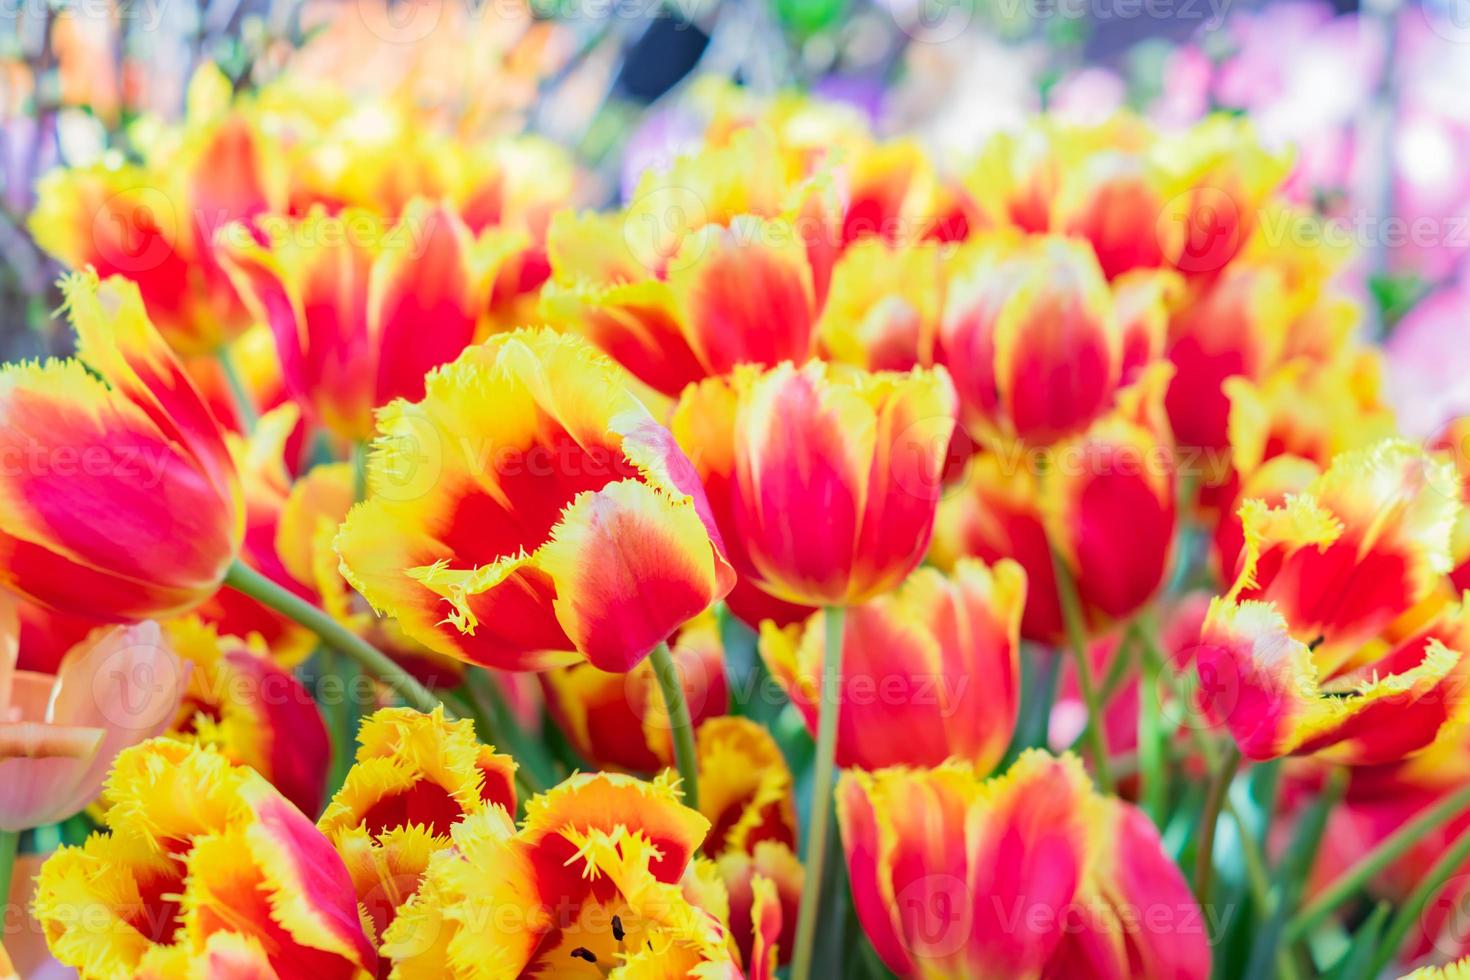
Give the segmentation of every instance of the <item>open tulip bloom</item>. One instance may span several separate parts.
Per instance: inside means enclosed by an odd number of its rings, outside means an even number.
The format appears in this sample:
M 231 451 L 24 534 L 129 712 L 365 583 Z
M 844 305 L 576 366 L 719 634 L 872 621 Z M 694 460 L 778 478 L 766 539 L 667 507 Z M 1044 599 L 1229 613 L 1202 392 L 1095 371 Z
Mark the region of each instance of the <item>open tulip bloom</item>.
M 558 18 L 469 18 L 443 4 L 423 39 L 406 39 L 392 0 L 362 0 L 366 34 L 394 33 L 394 57 L 433 69 L 390 72 L 376 45 L 327 14 L 319 63 L 282 51 L 231 74 L 199 72 L 181 124 L 138 118 L 123 152 L 45 175 L 25 224 L 40 249 L 69 266 L 59 285 L 73 356 L 0 365 L 0 898 L 0 980 L 70 969 L 83 980 L 908 980 L 1470 977 L 1470 642 L 1470 419 L 1402 428 L 1393 352 L 1366 324 L 1355 270 L 1368 268 L 1380 319 L 1392 324 L 1415 290 L 1331 239 L 1332 193 L 1303 196 L 1293 158 L 1243 117 L 1161 129 L 1127 112 L 1089 124 L 1046 116 L 940 160 L 914 132 L 880 137 L 860 112 L 812 98 L 702 81 L 631 135 L 618 203 L 607 170 L 536 134 L 544 109 L 569 101 L 517 77 L 571 46 Z M 815 21 L 803 28 L 803 66 L 830 37 Z M 70 160 L 83 142 L 66 107 L 61 146 Z M 568 67 L 598 72 L 600 37 Z M 535 92 L 534 112 L 485 108 Z

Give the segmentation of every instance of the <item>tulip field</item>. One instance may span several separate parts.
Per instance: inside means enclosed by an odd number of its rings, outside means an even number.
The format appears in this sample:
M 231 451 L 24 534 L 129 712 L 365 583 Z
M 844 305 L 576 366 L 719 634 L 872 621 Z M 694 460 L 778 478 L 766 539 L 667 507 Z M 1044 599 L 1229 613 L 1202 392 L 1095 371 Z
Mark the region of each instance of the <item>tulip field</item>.
M 563 0 L 0 0 L 0 967 L 0 980 L 1381 980 L 1470 980 L 1470 17 L 1449 0 Z

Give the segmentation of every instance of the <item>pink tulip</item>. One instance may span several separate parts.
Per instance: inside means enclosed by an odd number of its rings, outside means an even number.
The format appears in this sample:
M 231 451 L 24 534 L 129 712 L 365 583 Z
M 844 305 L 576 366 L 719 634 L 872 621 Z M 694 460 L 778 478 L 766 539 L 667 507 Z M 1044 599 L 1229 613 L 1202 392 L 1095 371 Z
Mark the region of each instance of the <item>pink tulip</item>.
M 164 732 L 175 715 L 185 688 L 186 670 L 166 644 L 156 622 L 97 629 L 64 656 L 55 674 L 18 670 L 19 615 L 15 598 L 0 598 L 0 787 L 0 830 L 14 832 L 67 819 L 94 800 L 115 757 L 122 749 Z

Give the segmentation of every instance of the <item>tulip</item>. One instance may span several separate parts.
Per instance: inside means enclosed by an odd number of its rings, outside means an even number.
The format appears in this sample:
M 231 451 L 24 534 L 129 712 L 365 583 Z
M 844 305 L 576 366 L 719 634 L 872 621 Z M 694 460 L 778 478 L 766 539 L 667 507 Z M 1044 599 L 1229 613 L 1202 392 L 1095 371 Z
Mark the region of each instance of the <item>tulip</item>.
M 881 959 L 899 977 L 1132 976 L 1160 980 L 1209 977 L 1211 955 L 1199 910 L 1148 818 L 1131 805 L 1095 793 L 1077 759 L 1026 751 L 1006 774 L 985 781 L 969 766 L 954 761 L 935 768 L 847 772 L 840 783 L 838 814 L 858 919 Z M 1162 928 L 1156 920 L 1141 921 L 1139 909 L 1164 909 L 1180 919 Z
M 676 438 L 696 465 L 737 569 L 765 591 L 784 601 L 812 605 L 844 605 L 861 602 L 896 586 L 921 559 L 931 533 L 943 459 L 953 425 L 954 397 L 943 370 L 869 374 L 816 362 L 798 369 L 788 364 L 764 372 L 746 369 L 690 387 L 682 396 L 671 423 Z
M 466 350 L 456 361 L 428 375 L 423 402 L 394 402 L 379 414 L 379 435 L 368 467 L 369 499 L 351 511 L 335 543 L 347 578 L 380 612 L 394 616 L 407 634 L 430 648 L 470 663 L 512 670 L 534 670 L 586 660 L 608 672 L 627 672 L 677 629 L 727 592 L 733 578 L 696 476 L 670 436 L 619 382 L 615 366 L 582 341 L 544 331 L 521 331 Z
M 372 410 L 398 397 L 421 399 L 424 373 L 455 358 L 475 338 L 504 241 L 491 234 L 476 240 L 458 215 L 446 205 L 415 199 L 391 228 L 373 214 L 352 209 L 330 216 L 318 206 L 298 221 L 268 224 L 269 239 L 261 244 L 248 227 L 234 225 L 220 233 L 224 264 L 251 309 L 273 332 L 286 386 L 309 417 L 346 442 L 361 441 L 372 435 Z
M 64 820 L 92 802 L 119 751 L 163 732 L 172 720 L 184 691 L 187 672 L 154 622 L 122 627 L 100 627 L 68 651 L 53 674 L 15 669 L 19 655 L 19 613 L 15 599 L 4 596 L 0 610 L 0 771 L 6 790 L 0 802 L 0 833 L 11 833 Z
M 553 669 L 540 675 L 549 710 L 579 756 L 598 768 L 650 773 L 674 762 L 670 722 L 651 663 L 645 660 L 625 674 L 605 672 L 586 662 Z M 723 715 L 728 709 L 728 688 L 723 660 L 724 652 L 715 615 L 707 612 L 680 629 L 670 647 L 696 730 L 705 719 Z
M 1122 378 L 1124 339 L 1113 294 L 1088 246 L 1070 239 L 993 237 L 978 240 L 955 260 L 939 328 L 934 360 L 950 369 L 960 400 L 962 421 L 977 440 L 992 444 L 1017 440 L 1043 446 L 1079 432 L 1109 408 Z
M 1278 188 L 1290 168 L 1288 159 L 1263 148 L 1248 121 L 1214 116 L 1190 129 L 1162 138 L 1150 150 L 1151 161 L 1158 170 L 1157 185 L 1163 206 L 1156 225 L 1165 260 L 1184 275 L 1205 281 L 1219 274 L 1248 246 L 1267 198 Z
M 744 130 L 724 145 L 678 161 L 665 172 L 646 174 L 632 203 L 621 215 L 559 213 L 550 223 L 547 249 L 553 277 L 544 294 L 546 315 L 572 324 L 654 390 L 673 396 L 689 382 L 730 371 L 737 364 L 773 365 L 785 360 L 803 362 L 813 354 L 817 317 L 825 297 L 837 231 L 835 209 L 821 182 L 788 175 L 766 133 Z
M 41 868 L 34 908 L 56 958 L 89 980 L 123 976 L 157 978 L 189 976 L 293 976 L 366 980 L 376 968 L 376 957 L 361 927 L 351 882 L 340 858 L 311 822 L 251 769 L 230 765 L 218 752 L 158 738 L 121 753 L 105 792 L 107 832 L 92 835 L 83 846 L 60 848 Z
M 846 249 L 833 268 L 829 294 L 815 329 L 824 358 L 871 371 L 904 371 L 931 363 L 944 293 L 944 280 L 940 249 L 935 245 L 896 246 L 878 239 L 866 239 Z
M 0 538 L 4 585 L 39 603 L 64 612 L 110 621 L 133 620 L 182 612 L 210 596 L 220 585 L 242 542 L 243 510 L 238 476 L 215 420 L 148 319 L 137 285 L 115 277 L 99 284 L 95 275 L 77 275 L 63 282 L 67 305 L 77 330 L 80 360 L 7 365 L 0 369 L 0 454 L 23 462 L 0 473 Z M 106 514 L 96 514 L 95 503 L 106 500 Z
M 3 943 L 0 943 L 0 980 L 20 980 L 19 976 L 9 956 L 6 951 Z
M 362 722 L 355 764 L 316 825 L 342 856 L 359 901 L 368 914 L 375 947 L 401 908 L 416 892 L 432 854 L 451 846 L 451 828 L 460 821 L 494 807 L 507 814 L 516 811 L 515 761 L 478 742 L 472 721 L 447 721 L 441 708 L 428 716 L 410 709 L 384 708 Z
M 1154 365 L 1139 381 L 1119 394 L 1115 408 L 1078 435 L 1032 454 L 1014 448 L 981 454 L 970 462 L 966 485 L 940 503 L 931 560 L 941 569 L 951 569 L 962 557 L 973 556 L 992 563 L 1011 557 L 1024 569 L 1027 585 L 1021 636 L 1055 646 L 1067 638 L 1057 574 L 1058 567 L 1076 584 L 1083 628 L 1093 636 L 1138 611 L 1163 585 L 1172 554 L 1176 515 L 1174 454 L 1160 404 L 1168 373 L 1167 365 Z
M 1158 211 L 1157 196 L 1145 152 L 1153 135 L 1147 126 L 1135 118 L 1121 113 L 1103 125 L 1089 126 L 1042 116 L 1020 132 L 999 132 L 986 143 L 963 178 L 973 228 L 1012 228 L 1030 234 L 1056 232 L 1086 239 L 1108 270 L 1110 278 L 1138 265 L 1159 265 L 1154 225 Z
M 719 717 L 703 722 L 698 733 L 702 813 L 711 821 L 711 829 L 703 844 L 703 853 L 712 859 L 729 901 L 728 929 L 748 970 L 788 963 L 793 954 L 799 901 L 805 885 L 805 872 L 795 853 L 797 838 L 794 781 L 780 750 L 770 733 L 747 718 Z
M 251 325 L 251 318 L 220 265 L 213 243 L 214 232 L 232 219 L 252 224 L 259 217 L 284 205 L 285 188 L 274 149 L 247 113 L 233 109 L 217 112 L 199 94 L 219 81 L 228 89 L 228 83 L 211 63 L 190 85 L 189 121 L 174 140 L 164 140 L 143 166 L 103 163 L 91 167 L 51 171 L 37 183 L 38 202 L 29 219 L 29 227 L 41 247 L 72 269 L 94 268 L 101 276 L 122 276 L 134 282 L 150 317 L 173 349 L 190 354 L 215 352 Z
M 960 559 L 949 577 L 932 568 L 919 569 L 895 592 L 847 609 L 843 639 L 844 674 L 836 753 L 838 766 L 874 769 L 897 765 L 934 766 L 953 755 L 989 772 L 1008 746 L 1019 708 L 1019 631 L 1026 590 L 1026 575 L 1015 561 L 1001 560 L 992 570 L 974 559 Z M 813 733 L 817 723 L 816 698 L 822 655 L 823 613 L 819 612 L 803 625 L 780 629 L 770 622 L 761 629 L 760 652 L 772 674 L 783 684 Z
M 1369 765 L 1396 761 L 1426 748 L 1462 724 L 1469 644 L 1467 609 L 1443 598 L 1443 578 L 1451 568 L 1451 536 L 1460 507 L 1460 485 L 1452 464 L 1403 442 L 1387 441 L 1369 449 L 1340 454 L 1320 477 L 1276 508 L 1250 499 L 1241 508 L 1245 549 L 1233 587 L 1213 603 L 1203 629 L 1196 663 L 1214 715 L 1226 724 L 1246 757 L 1263 760 L 1293 754 L 1316 754 L 1346 764 Z
M 518 831 L 505 811 L 495 806 L 461 821 L 450 830 L 454 846 L 432 855 L 422 883 L 386 932 L 383 950 L 394 962 L 395 975 L 446 977 L 601 974 L 613 977 L 739 976 L 717 918 L 689 902 L 679 885 L 709 824 L 702 816 L 678 804 L 674 783 L 662 777 L 649 784 L 623 775 L 580 774 L 529 802 L 523 826 Z
M 325 776 L 332 755 L 327 728 L 314 700 L 298 679 L 278 664 L 258 635 L 245 638 L 223 634 L 194 615 L 165 623 L 165 634 L 174 652 L 191 667 L 183 700 L 168 732 L 174 738 L 216 748 L 231 764 L 249 766 L 266 778 L 287 799 L 308 815 L 320 812 L 324 800 Z
M 821 704 L 812 824 L 806 863 L 815 880 L 820 881 L 837 734 L 836 688 L 841 676 L 841 614 L 845 606 L 861 603 L 897 585 L 920 562 L 932 532 L 938 491 L 954 423 L 955 397 L 944 369 L 874 374 L 814 361 L 798 369 L 787 362 L 765 372 L 747 365 L 727 377 L 709 379 L 684 391 L 672 419 L 675 438 L 692 455 L 718 522 L 735 546 L 731 560 L 738 574 L 782 602 L 827 606 L 826 653 L 820 696 Z M 810 967 L 818 888 L 804 893 L 798 918 L 792 976 L 805 980 Z
M 1454 962 L 1438 967 L 1432 966 L 1419 968 L 1404 976 L 1401 980 L 1466 980 L 1470 975 L 1470 955 Z

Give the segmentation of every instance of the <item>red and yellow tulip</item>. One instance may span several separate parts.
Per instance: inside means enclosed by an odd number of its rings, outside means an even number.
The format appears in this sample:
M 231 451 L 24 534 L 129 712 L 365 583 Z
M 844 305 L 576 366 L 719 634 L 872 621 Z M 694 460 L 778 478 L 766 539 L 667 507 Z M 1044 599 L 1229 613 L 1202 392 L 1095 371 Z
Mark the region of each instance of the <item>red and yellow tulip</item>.
M 1035 750 L 1023 754 L 1006 774 L 985 781 L 969 766 L 954 761 L 935 768 L 847 772 L 838 787 L 838 813 L 858 918 L 883 963 L 901 977 L 1030 977 L 1078 975 L 1164 979 L 1209 977 L 1211 956 L 1202 915 L 1149 820 L 1131 805 L 1095 793 L 1080 763 L 1072 757 L 1054 758 Z M 1166 929 L 1139 914 L 1146 908 L 1172 916 Z
M 168 731 L 172 738 L 214 748 L 231 764 L 248 766 L 268 779 L 283 796 L 308 815 L 319 813 L 325 798 L 325 776 L 331 757 L 331 745 L 323 718 L 309 692 L 294 675 L 277 663 L 258 635 L 247 638 L 221 634 L 214 627 L 191 615 L 165 624 L 165 634 L 173 651 L 189 665 L 187 690 Z
M 83 846 L 59 849 L 42 867 L 34 907 L 54 956 L 88 980 L 125 976 L 163 980 L 181 980 L 196 976 L 308 976 L 331 980 L 369 980 L 377 960 L 360 923 L 352 883 L 338 855 L 307 818 L 251 769 L 230 765 L 218 752 L 157 738 L 121 753 L 105 790 L 107 831 L 91 836 Z
M 264 243 L 247 226 L 226 227 L 220 238 L 224 264 L 251 309 L 273 332 L 285 383 L 309 418 L 348 444 L 371 436 L 373 410 L 396 398 L 421 399 L 425 373 L 456 358 L 480 331 L 498 262 L 509 245 L 491 232 L 477 239 L 453 208 L 417 198 L 409 202 L 397 224 L 389 224 L 372 212 L 350 209 L 331 216 L 318 206 L 294 222 L 269 222 Z
M 1252 499 L 1241 507 L 1245 549 L 1233 588 L 1214 602 L 1204 627 L 1196 663 L 1214 714 L 1225 722 L 1246 756 L 1263 760 L 1289 754 L 1320 754 L 1335 761 L 1358 765 L 1392 762 L 1431 746 L 1439 736 L 1463 726 L 1470 703 L 1466 698 L 1470 617 L 1443 593 L 1443 578 L 1451 567 L 1451 537 L 1460 506 L 1460 483 L 1452 465 L 1404 442 L 1387 441 L 1369 449 L 1339 455 L 1325 473 L 1277 507 Z
M 0 578 L 7 587 L 53 609 L 103 620 L 134 620 L 184 611 L 214 594 L 240 547 L 245 525 L 240 484 L 220 427 L 149 320 L 136 284 L 116 277 L 99 284 L 94 275 L 78 275 L 64 282 L 68 308 L 79 335 L 79 360 L 10 364 L 0 370 L 0 454 L 10 461 L 0 475 Z
M 670 722 L 651 662 L 644 660 L 627 673 L 609 673 L 586 662 L 549 670 L 540 675 L 548 709 L 579 756 L 599 768 L 650 774 L 674 762 Z M 693 726 L 726 713 L 729 695 L 718 623 L 714 614 L 709 611 L 682 627 L 670 643 L 672 657 L 679 672 Z
M 1013 558 L 1026 571 L 1027 601 L 1021 627 L 1023 637 L 1054 645 L 1066 638 L 1053 562 L 1060 561 L 1075 581 L 1088 630 L 1097 632 L 1141 609 L 1163 586 L 1173 551 L 1176 522 L 1176 459 L 1161 405 L 1169 368 L 1155 364 L 1134 384 L 1119 393 L 1116 406 L 1081 433 L 1034 454 L 1015 446 L 981 454 L 970 461 L 965 485 L 940 503 L 931 558 L 940 568 L 952 568 L 961 557 L 974 556 L 991 563 Z
M 826 295 L 836 244 L 836 213 L 823 181 L 788 175 L 764 132 L 752 130 L 739 133 L 728 144 L 679 161 L 666 172 L 648 174 L 624 213 L 573 215 L 564 211 L 551 220 L 547 246 L 553 277 L 544 294 L 546 311 L 554 320 L 571 323 L 647 385 L 672 397 L 688 383 L 749 363 L 770 366 L 785 360 L 803 362 L 814 353 L 817 319 Z
M 701 811 L 712 823 L 702 849 L 713 862 L 728 897 L 728 930 L 750 977 L 791 959 L 800 894 L 805 886 L 805 872 L 796 855 L 797 837 L 794 780 L 771 733 L 747 718 L 723 717 L 706 720 L 697 731 Z
M 372 927 L 369 935 L 376 946 L 404 903 L 413 896 L 432 855 L 451 846 L 451 829 L 460 821 L 494 808 L 508 814 L 516 812 L 515 761 L 478 742 L 472 721 L 448 721 L 440 710 L 429 716 L 409 709 L 386 708 L 363 720 L 355 763 L 317 825 L 341 856 Z
M 221 101 L 217 90 L 230 84 L 212 62 L 190 83 L 189 118 L 182 130 L 156 142 L 143 165 L 103 163 L 87 168 L 54 170 L 37 183 L 38 202 L 28 222 L 38 245 L 73 269 L 93 268 L 102 276 L 120 275 L 134 282 L 152 319 L 173 349 L 189 354 L 215 351 L 249 327 L 252 320 L 219 263 L 213 235 L 229 221 L 251 222 L 286 205 L 286 184 L 276 150 L 247 112 Z
M 671 422 L 674 434 L 697 468 L 737 571 L 753 585 L 783 602 L 816 605 L 859 603 L 894 587 L 920 562 L 931 535 L 945 454 L 954 425 L 954 393 L 944 369 L 891 373 L 868 373 L 815 361 L 798 369 L 787 363 L 765 371 L 745 366 L 729 376 L 707 380 L 684 391 Z
M 992 569 L 973 559 L 960 559 L 949 576 L 929 567 L 918 570 L 897 590 L 848 609 L 845 619 L 836 760 L 839 766 L 875 769 L 898 765 L 936 766 L 952 755 L 989 772 L 1008 746 L 1019 708 L 1019 631 L 1026 590 L 1025 574 L 1017 563 L 1004 559 Z M 816 730 L 824 612 L 817 612 L 804 624 L 781 629 L 769 622 L 763 625 L 759 649 L 773 675 L 784 685 L 813 734 Z
M 421 885 L 385 933 L 383 950 L 394 962 L 394 976 L 464 978 L 533 975 L 678 978 L 690 975 L 726 978 L 740 977 L 718 918 L 690 902 L 679 886 L 709 825 L 701 815 L 680 805 L 674 783 L 662 778 L 650 783 L 619 775 L 583 773 L 529 802 L 523 827 L 518 830 L 504 810 L 494 806 L 453 826 L 453 846 L 431 857 Z
M 471 663 L 515 670 L 542 669 L 585 659 L 603 670 L 622 673 L 728 591 L 734 579 L 697 476 L 672 438 L 621 383 L 618 368 L 583 341 L 545 331 L 522 331 L 494 338 L 427 376 L 424 400 L 394 402 L 379 414 L 379 434 L 368 468 L 369 498 L 350 512 L 336 543 L 346 578 L 381 612 L 394 616 L 407 634 L 432 649 Z

